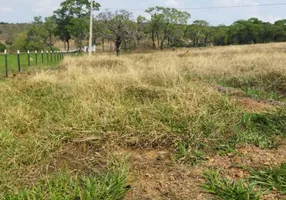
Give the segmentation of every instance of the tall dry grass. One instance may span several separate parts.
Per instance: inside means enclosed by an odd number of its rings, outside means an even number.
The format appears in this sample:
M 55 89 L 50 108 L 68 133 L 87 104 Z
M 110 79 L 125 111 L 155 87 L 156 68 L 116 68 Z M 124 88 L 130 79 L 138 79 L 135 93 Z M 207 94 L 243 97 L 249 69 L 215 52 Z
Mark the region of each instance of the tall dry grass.
M 143 54 L 130 54 L 119 57 L 107 54 L 101 54 L 91 57 L 67 57 L 60 66 L 58 70 L 43 70 L 28 78 L 15 78 L 0 82 L 0 131 L 0 191 L 13 191 L 22 186 L 26 186 L 36 181 L 39 177 L 61 169 L 54 167 L 52 171 L 49 167 L 54 159 L 77 141 L 93 138 L 96 142 L 96 148 L 118 145 L 122 147 L 157 148 L 163 147 L 175 150 L 178 144 L 187 143 L 189 148 L 199 149 L 208 152 L 220 147 L 222 143 L 234 137 L 244 112 L 245 112 L 231 97 L 221 94 L 214 85 L 221 84 L 246 90 L 251 88 L 252 93 L 258 94 L 263 97 L 268 97 L 271 91 L 277 95 L 277 99 L 284 101 L 286 78 L 286 44 L 277 44 L 250 46 L 217 47 L 202 49 L 191 49 Z

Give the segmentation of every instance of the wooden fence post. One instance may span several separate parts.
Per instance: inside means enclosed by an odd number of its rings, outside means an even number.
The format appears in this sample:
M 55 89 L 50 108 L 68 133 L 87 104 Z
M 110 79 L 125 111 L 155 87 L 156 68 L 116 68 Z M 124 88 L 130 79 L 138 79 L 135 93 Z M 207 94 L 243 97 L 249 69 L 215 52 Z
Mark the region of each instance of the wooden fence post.
M 20 57 L 20 52 L 21 51 L 17 50 L 17 54 L 18 68 L 18 72 L 20 73 L 21 72 L 21 68 Z
M 31 66 L 30 57 L 30 51 L 29 50 L 27 51 L 28 57 L 28 66 Z
M 4 51 L 5 57 L 5 76 L 7 79 L 9 74 L 8 73 L 8 63 L 7 54 L 7 50 Z
M 41 52 L 42 64 L 44 63 L 44 51 L 42 50 Z
M 38 53 L 36 49 L 35 52 L 36 66 L 38 63 Z

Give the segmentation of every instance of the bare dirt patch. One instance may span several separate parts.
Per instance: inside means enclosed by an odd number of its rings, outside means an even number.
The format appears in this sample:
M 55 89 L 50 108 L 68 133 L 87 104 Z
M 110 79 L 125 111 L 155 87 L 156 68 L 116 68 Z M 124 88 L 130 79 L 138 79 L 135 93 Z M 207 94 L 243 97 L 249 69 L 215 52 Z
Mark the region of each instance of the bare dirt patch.
M 214 158 L 210 159 L 208 163 L 206 163 L 206 167 L 214 167 L 223 170 L 229 178 L 234 179 L 242 178 L 249 175 L 246 169 L 249 167 L 256 168 L 275 166 L 277 166 L 285 162 L 286 162 L 286 144 L 282 144 L 279 148 L 275 149 L 262 149 L 253 145 L 249 145 L 245 147 L 241 147 L 237 149 L 238 153 L 232 153 L 225 156 L 215 156 Z
M 217 86 L 216 84 L 215 89 L 218 91 L 223 94 L 229 95 L 232 96 L 245 96 L 245 92 L 243 90 L 235 88 L 230 87 L 226 87 L 218 85 Z
M 273 167 L 278 166 L 286 162 L 286 144 L 282 144 L 278 149 L 261 149 L 255 146 L 251 145 L 245 146 L 247 147 L 242 147 L 237 149 L 238 152 L 234 154 L 229 154 L 225 156 L 217 156 L 209 160 L 209 162 L 204 166 L 214 168 L 220 170 L 222 176 L 230 180 L 236 181 L 243 178 L 247 178 L 250 175 L 248 169 L 250 168 Z M 273 188 L 273 191 L 269 193 L 265 193 L 261 195 L 261 200 L 276 200 L 285 199 L 286 197 L 285 195 L 281 195 L 281 193 Z
M 286 145 L 285 143 L 280 145 L 277 149 L 261 149 L 255 146 L 251 145 L 238 149 L 238 150 L 242 155 L 242 162 L 251 164 L 250 166 L 256 167 L 267 166 L 276 166 L 280 165 L 285 162 L 286 162 Z
M 205 199 L 209 199 L 206 194 L 205 195 L 199 185 L 203 183 L 203 180 L 201 176 L 202 172 L 202 167 L 192 167 L 194 168 L 174 164 L 171 158 L 171 153 L 168 151 L 162 151 L 152 150 L 148 151 L 134 150 L 129 152 L 133 153 L 131 157 L 132 158 L 131 175 L 133 180 L 131 184 L 131 191 L 127 194 L 126 199 L 138 199 L 143 200 L 154 199 L 158 200 L 163 199 L 168 199 L 173 200 L 178 199 L 182 200 L 186 199 L 187 200 L 191 199 L 196 200 Z
M 262 195 L 261 200 L 281 200 L 286 198 L 286 197 L 285 195 L 281 195 L 280 193 L 276 191 L 277 192 L 274 192 L 267 194 Z
M 140 149 L 124 149 L 113 147 L 112 150 L 118 157 L 123 156 L 130 155 L 130 183 L 129 181 L 130 190 L 124 199 L 152 200 L 150 199 L 167 200 L 190 200 L 202 200 L 213 199 L 210 195 L 206 194 L 200 186 L 204 183 L 203 174 L 206 169 L 211 168 L 219 169 L 224 177 L 235 181 L 249 176 L 248 167 L 259 168 L 263 166 L 268 167 L 273 166 L 277 166 L 286 161 L 286 144 L 282 144 L 278 149 L 268 150 L 270 149 L 263 149 L 250 145 L 238 148 L 237 153 L 233 153 L 223 156 L 216 156 L 210 159 L 206 163 L 192 167 L 183 165 L 176 164 L 172 159 L 172 151 L 168 150 Z M 89 173 L 93 170 L 101 170 L 105 164 L 103 155 L 107 156 L 106 150 L 101 150 L 95 145 L 89 144 L 83 143 L 75 143 L 67 148 L 52 161 L 51 165 L 54 169 L 65 168 L 82 173 Z M 278 192 L 271 192 L 273 193 L 263 195 L 262 199 L 278 200 L 283 196 Z
M 269 104 L 264 102 L 260 102 L 252 99 L 251 98 L 243 97 L 235 97 L 234 100 L 244 109 L 249 112 L 254 113 L 262 112 L 267 111 L 271 111 L 275 110 L 275 107 Z
M 106 165 L 106 154 L 104 150 L 103 149 L 99 149 L 97 145 L 90 144 L 86 143 L 70 143 L 72 144 L 67 144 L 67 147 L 63 150 L 52 156 L 49 163 L 48 168 L 50 173 L 56 171 L 60 169 L 64 169 L 75 172 L 76 173 L 86 174 L 100 172 Z

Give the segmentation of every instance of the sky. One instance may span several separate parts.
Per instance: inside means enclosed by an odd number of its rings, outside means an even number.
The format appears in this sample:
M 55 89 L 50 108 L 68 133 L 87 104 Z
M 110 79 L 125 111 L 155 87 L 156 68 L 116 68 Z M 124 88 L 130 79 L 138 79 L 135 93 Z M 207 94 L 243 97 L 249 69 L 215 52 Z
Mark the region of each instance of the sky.
M 133 12 L 134 19 L 139 15 L 143 15 L 147 17 L 147 13 L 144 13 L 144 9 L 155 6 L 174 7 L 179 9 L 184 8 L 194 8 L 213 7 L 230 6 L 251 5 L 281 3 L 285 3 L 285 5 L 275 6 L 240 8 L 236 8 L 201 10 L 187 10 L 191 15 L 190 23 L 195 20 L 206 20 L 212 25 L 216 25 L 223 24 L 228 25 L 239 19 L 248 19 L 252 17 L 256 17 L 264 21 L 267 21 L 272 23 L 281 19 L 286 19 L 286 0 L 97 0 L 101 5 L 101 10 L 94 13 L 97 14 L 107 8 L 114 9 L 125 9 Z M 58 8 L 63 0 L 0 0 L 0 22 L 2 21 L 12 23 L 32 22 L 34 16 L 48 16 L 52 15 L 53 11 Z

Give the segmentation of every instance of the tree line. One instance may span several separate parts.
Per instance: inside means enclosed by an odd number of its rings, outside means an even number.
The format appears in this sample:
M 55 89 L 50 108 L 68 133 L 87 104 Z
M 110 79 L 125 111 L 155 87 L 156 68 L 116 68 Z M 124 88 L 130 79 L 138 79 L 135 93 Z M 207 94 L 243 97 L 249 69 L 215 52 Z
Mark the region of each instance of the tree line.
M 107 10 L 100 13 L 94 17 L 93 43 L 102 46 L 103 51 L 106 41 L 114 43 L 115 51 L 119 55 L 121 50 L 133 50 L 137 48 L 154 49 L 160 49 L 176 47 L 197 47 L 225 45 L 250 44 L 276 42 L 282 42 L 286 41 L 286 20 L 279 20 L 274 23 L 264 22 L 256 18 L 251 18 L 247 20 L 239 20 L 228 26 L 224 25 L 212 26 L 207 21 L 201 20 L 197 20 L 190 24 L 188 23 L 191 17 L 190 13 L 173 8 L 169 8 L 157 6 L 149 8 L 145 10 L 149 17 L 139 16 L 134 20 L 132 13 L 126 10 L 111 11 Z M 89 0 L 65 0 L 61 4 L 59 9 L 55 10 L 52 16 L 44 18 L 40 17 L 35 17 L 33 22 L 25 32 L 19 33 L 13 42 L 10 42 L 11 49 L 18 50 L 41 50 L 43 49 L 54 50 L 54 41 L 59 39 L 64 43 L 64 47 L 67 52 L 70 48 L 70 41 L 74 40 L 78 49 L 82 49 L 87 39 L 89 28 L 90 5 Z M 100 11 L 100 4 L 94 2 L 94 11 Z

